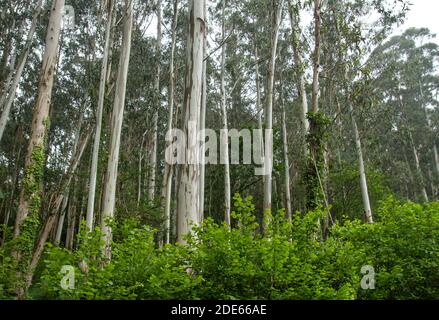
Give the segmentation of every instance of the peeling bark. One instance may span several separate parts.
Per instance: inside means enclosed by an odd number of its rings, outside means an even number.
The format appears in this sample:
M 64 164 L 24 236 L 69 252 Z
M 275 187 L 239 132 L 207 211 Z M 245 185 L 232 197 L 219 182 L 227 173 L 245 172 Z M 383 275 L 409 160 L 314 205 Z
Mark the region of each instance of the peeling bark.
M 180 166 L 179 173 L 178 200 L 177 213 L 177 241 L 183 244 L 187 243 L 184 238 L 189 233 L 191 233 L 193 224 L 199 224 L 199 181 L 200 177 L 199 166 L 199 150 L 197 142 L 202 95 L 202 75 L 204 54 L 205 28 L 204 4 L 206 0 L 189 0 L 189 25 L 187 43 L 187 56 L 185 82 L 185 90 L 183 108 L 183 120 L 184 118 L 183 130 L 186 135 L 186 163 Z

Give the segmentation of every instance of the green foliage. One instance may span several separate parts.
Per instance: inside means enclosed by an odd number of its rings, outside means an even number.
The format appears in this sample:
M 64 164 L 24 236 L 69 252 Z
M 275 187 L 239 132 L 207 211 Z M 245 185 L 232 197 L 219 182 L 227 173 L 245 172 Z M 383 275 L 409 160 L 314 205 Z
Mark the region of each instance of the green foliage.
M 10 288 L 11 283 L 11 279 L 10 279 L 13 262 L 12 264 L 12 258 L 7 250 L 5 250 L 5 247 L 0 247 L 0 300 L 7 299 L 11 297 L 8 295 L 8 288 Z
M 191 289 L 197 283 L 196 279 L 187 274 L 184 259 L 187 248 L 175 246 L 167 246 L 162 249 L 156 249 L 154 242 L 154 232 L 147 227 L 142 227 L 134 223 L 129 218 L 125 224 L 115 227 L 118 242 L 112 242 L 112 258 L 109 264 L 102 255 L 103 235 L 98 227 L 92 232 L 87 232 L 83 224 L 80 232 L 78 249 L 73 253 L 61 248 L 49 246 L 44 260 L 45 268 L 41 276 L 40 288 L 45 298 L 78 299 L 166 299 L 176 296 L 184 298 L 192 298 Z M 63 275 L 60 271 L 64 265 L 75 266 L 75 289 L 64 290 L 60 285 Z
M 0 299 L 8 297 L 18 288 L 23 288 L 26 292 L 27 284 L 27 276 L 29 273 L 29 264 L 32 257 L 36 235 L 40 224 L 40 220 L 37 214 L 31 213 L 26 217 L 21 225 L 21 231 L 18 237 L 10 239 L 8 233 L 10 232 L 9 228 L 2 226 L 6 232 L 5 243 L 0 249 Z
M 344 226 L 333 229 L 334 236 L 344 241 L 349 241 L 355 248 L 359 248 L 375 269 L 376 275 L 376 290 L 359 291 L 359 298 L 364 299 L 439 299 L 439 251 L 437 242 L 439 238 L 439 202 L 423 205 L 412 203 L 398 203 L 394 198 L 390 198 L 382 204 L 378 214 L 381 222 L 372 225 L 362 224 L 357 221 L 353 222 L 347 222 Z
M 341 222 L 347 220 L 363 219 L 362 214 L 364 210 L 362 201 L 359 174 L 357 165 L 343 165 L 338 171 L 334 170 L 330 173 L 330 181 L 332 188 L 332 208 L 331 212 L 334 218 Z M 368 188 L 368 192 L 372 208 L 378 208 L 380 201 L 385 200 L 388 196 L 392 194 L 390 190 L 387 186 L 387 177 L 378 171 L 371 168 L 366 168 L 366 172 Z M 375 214 L 374 219 L 378 218 Z
M 220 225 L 208 218 L 188 239 L 188 245 L 168 245 L 158 249 L 154 243 L 154 231 L 131 220 L 114 228 L 118 240 L 112 244 L 112 261 L 105 263 L 101 254 L 102 235 L 98 228 L 90 234 L 81 229 L 78 249 L 74 252 L 49 246 L 44 259 L 45 268 L 40 278 L 39 291 L 43 298 L 66 299 L 402 299 L 439 298 L 439 251 L 436 243 L 439 238 L 439 203 L 431 203 L 424 206 L 412 203 L 399 203 L 391 197 L 383 202 L 378 213 L 380 221 L 372 225 L 364 224 L 358 220 L 331 227 L 331 236 L 325 241 L 320 241 L 318 221 L 328 213 L 319 209 L 302 216 L 295 214 L 292 224 L 287 222 L 283 209 L 273 215 L 266 236 L 259 233 L 251 197 L 244 199 L 235 194 L 233 216 L 236 226 L 230 232 L 225 224 Z M 362 277 L 361 268 L 365 265 L 374 266 L 376 274 L 376 290 L 363 290 L 360 285 Z M 59 284 L 63 276 L 60 272 L 63 265 L 75 266 L 75 289 L 63 290 Z

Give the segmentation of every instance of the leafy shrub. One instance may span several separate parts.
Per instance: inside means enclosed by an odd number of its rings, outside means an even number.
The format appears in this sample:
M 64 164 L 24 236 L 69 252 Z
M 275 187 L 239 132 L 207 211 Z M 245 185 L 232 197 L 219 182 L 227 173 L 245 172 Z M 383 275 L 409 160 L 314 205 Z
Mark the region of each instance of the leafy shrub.
M 342 227 L 334 228 L 334 236 L 344 241 L 350 241 L 355 248 L 362 250 L 375 270 L 376 274 L 376 290 L 359 291 L 359 298 L 364 299 L 439 299 L 439 206 L 438 202 L 423 205 L 412 203 L 398 203 L 394 198 L 390 198 L 382 204 L 377 214 L 381 221 L 373 225 L 362 224 L 358 222 L 348 222 Z
M 43 261 L 44 267 L 38 285 L 41 298 L 66 299 L 405 299 L 439 299 L 439 252 L 437 244 L 439 237 L 439 202 L 422 205 L 411 203 L 400 203 L 391 198 L 383 202 L 376 214 L 379 218 L 377 223 L 369 225 L 357 220 L 334 226 L 330 229 L 330 236 L 326 241 L 322 241 L 320 225 L 316 222 L 328 213 L 323 210 L 316 210 L 303 216 L 296 214 L 292 223 L 287 222 L 283 209 L 273 215 L 264 236 L 260 234 L 251 198 L 243 199 L 236 194 L 233 215 L 235 227 L 230 231 L 226 225 L 216 223 L 209 218 L 188 237 L 188 245 L 167 245 L 159 249 L 155 243 L 153 230 L 129 219 L 119 226 L 114 226 L 114 239 L 111 262 L 105 261 L 101 254 L 102 235 L 98 228 L 89 234 L 82 227 L 78 238 L 79 248 L 73 252 L 48 245 Z M 63 276 L 60 272 L 63 265 L 75 266 L 75 290 L 63 290 L 59 284 Z M 361 285 L 361 268 L 366 265 L 374 266 L 376 283 L 374 290 L 362 290 Z

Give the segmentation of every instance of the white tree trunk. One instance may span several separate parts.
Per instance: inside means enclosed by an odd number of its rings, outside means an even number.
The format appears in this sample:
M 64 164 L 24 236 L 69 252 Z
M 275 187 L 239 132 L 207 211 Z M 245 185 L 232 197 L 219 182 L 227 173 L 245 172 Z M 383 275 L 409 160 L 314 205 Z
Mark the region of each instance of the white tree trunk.
M 314 0 L 314 32 L 315 42 L 313 62 L 313 72 L 312 95 L 312 112 L 317 113 L 319 109 L 319 83 L 320 69 L 321 33 L 321 0 Z
M 46 37 L 45 48 L 42 63 L 38 92 L 38 96 L 34 110 L 29 142 L 25 161 L 24 174 L 24 178 L 26 182 L 21 191 L 18 211 L 17 212 L 14 230 L 14 238 L 18 237 L 20 233 L 20 228 L 22 223 L 32 210 L 32 214 L 37 214 L 40 208 L 33 206 L 30 208 L 31 203 L 39 203 L 39 194 L 41 179 L 41 175 L 35 172 L 42 172 L 43 168 L 44 146 L 47 133 L 47 129 L 53 84 L 54 74 L 56 66 L 57 56 L 57 51 L 61 27 L 62 11 L 64 7 L 64 0 L 53 0 Z
M 361 140 L 356 121 L 354 116 L 353 109 L 352 105 L 349 105 L 349 109 L 353 127 L 356 144 L 360 177 L 360 184 L 363 203 L 364 213 L 366 219 L 368 223 L 373 224 L 373 217 L 370 202 L 368 191 L 367 181 L 365 169 L 362 149 Z
M 304 74 L 304 68 L 302 60 L 300 45 L 300 19 L 299 15 L 295 12 L 290 0 L 289 5 L 290 20 L 292 33 L 292 46 L 294 58 L 294 62 L 295 66 L 298 84 L 298 90 L 301 101 L 301 110 L 300 115 L 303 128 L 305 138 L 309 131 L 309 122 L 307 118 L 308 110 L 308 101 L 306 91 L 305 79 Z M 309 151 L 308 150 L 305 143 L 305 152 Z
M 86 221 L 87 230 L 92 231 L 94 219 L 94 210 L 96 187 L 96 183 L 98 167 L 99 153 L 103 109 L 105 97 L 105 89 L 107 74 L 107 70 L 110 47 L 110 37 L 112 25 L 113 5 L 113 0 L 110 0 L 106 23 L 105 38 L 104 53 L 101 68 L 98 103 L 96 111 L 96 125 L 93 148 L 92 159 L 90 174 Z
M 267 101 L 265 118 L 266 130 L 272 130 L 272 120 L 273 98 L 274 78 L 276 58 L 280 24 L 282 16 L 283 0 L 279 0 L 275 18 L 276 18 L 273 36 L 271 40 L 271 57 L 268 68 Z M 272 205 L 272 162 L 273 156 L 272 143 L 271 139 L 266 139 L 265 144 L 268 145 L 267 152 L 265 154 L 265 161 L 264 165 L 269 167 L 268 173 L 265 177 L 264 184 L 264 199 L 263 208 L 265 212 L 267 210 L 271 212 Z
M 291 194 L 290 185 L 290 178 L 289 167 L 290 169 L 288 154 L 289 153 L 288 148 L 288 137 L 286 123 L 286 117 L 285 106 L 282 95 L 282 89 L 281 91 L 281 98 L 280 96 L 282 111 L 282 123 L 283 143 L 283 147 L 284 165 L 285 191 L 286 213 L 289 222 L 293 221 L 292 220 Z
M 54 74 L 56 67 L 58 47 L 61 28 L 62 11 L 64 7 L 64 0 L 53 0 L 50 14 L 45 43 L 45 50 L 43 55 L 41 71 L 38 89 L 38 95 L 34 109 L 29 141 L 25 161 L 23 181 L 23 186 L 21 190 L 18 209 L 16 217 L 13 235 L 14 239 L 20 237 L 22 224 L 29 215 L 38 220 L 41 202 L 40 195 L 40 191 L 42 182 L 44 162 L 45 141 L 47 136 L 49 115 L 54 78 Z M 16 288 L 16 292 L 18 299 L 23 299 L 27 289 L 26 280 L 30 271 L 26 270 L 23 275 L 22 271 L 18 271 L 16 276 L 20 281 Z M 21 248 L 14 248 L 12 255 L 16 263 L 20 262 L 23 253 Z M 25 266 L 29 261 L 24 261 Z M 26 241 L 31 241 L 32 238 Z
M 226 28 L 225 23 L 225 11 L 226 1 L 224 0 L 222 2 L 222 36 L 221 63 L 220 79 L 221 93 L 221 104 L 222 118 L 223 134 L 221 134 L 221 147 L 223 151 L 221 164 L 224 164 L 224 170 L 225 196 L 224 200 L 225 220 L 226 224 L 230 229 L 231 223 L 230 213 L 231 207 L 231 198 L 230 175 L 229 155 L 228 138 L 228 123 L 226 102 L 225 81 L 225 66 L 226 44 L 224 43 L 225 39 Z
M 414 142 L 413 136 L 409 128 L 409 138 L 412 149 L 413 154 L 415 161 L 416 170 L 419 178 L 420 178 L 421 194 L 425 202 L 428 202 L 429 200 L 426 189 L 422 170 L 420 165 L 419 154 Z
M 36 6 L 33 16 L 30 29 L 28 33 L 24 49 L 19 59 L 17 68 L 14 75 L 10 88 L 4 92 L 5 98 L 8 91 L 9 93 L 7 99 L 0 118 L 0 141 L 1 141 L 8 119 L 11 108 L 13 103 L 15 99 L 17 89 L 31 48 L 35 32 L 38 22 L 38 18 L 40 15 L 42 4 L 42 0 L 39 0 Z M 2 105 L 0 103 L 0 108 Z
M 203 61 L 203 65 L 202 82 L 203 80 L 202 89 L 202 97 L 200 117 L 200 130 L 205 130 L 206 115 L 207 93 L 207 40 L 205 36 L 203 45 L 204 57 Z M 203 140 L 200 149 L 200 156 L 201 160 L 200 169 L 200 181 L 199 204 L 199 222 L 203 221 L 204 217 L 205 186 L 205 140 Z M 204 6 L 204 16 L 207 17 L 207 7 L 205 1 Z M 205 31 L 207 35 L 207 23 L 205 23 Z
M 177 242 L 186 243 L 183 237 L 192 231 L 192 224 L 199 224 L 199 161 L 198 134 L 197 130 L 199 126 L 202 92 L 202 76 L 204 53 L 203 49 L 205 38 L 205 25 L 204 6 L 205 0 L 189 0 L 189 12 L 187 48 L 187 56 L 185 82 L 185 91 L 183 108 L 184 116 L 184 132 L 186 136 L 186 159 L 185 164 L 181 165 L 179 172 L 178 204 L 177 209 Z
M 65 218 L 67 205 L 68 203 L 68 196 L 64 197 L 63 198 L 60 214 L 58 221 L 54 244 L 55 246 L 59 246 L 59 245 L 61 241 L 62 232 Z
M 152 148 L 150 156 L 150 169 L 148 191 L 148 200 L 153 201 L 155 197 L 156 174 L 157 168 L 157 159 L 158 137 L 158 112 L 161 104 L 160 89 L 160 75 L 161 67 L 160 69 L 161 42 L 162 34 L 161 30 L 162 16 L 161 0 L 157 0 L 157 28 L 156 51 L 156 70 L 154 90 L 155 90 L 155 108 L 153 118 L 153 127 Z
M 260 131 L 260 137 L 259 135 L 260 143 L 260 158 L 259 163 L 263 163 L 264 155 L 264 150 L 263 117 L 263 111 L 264 107 L 261 101 L 261 85 L 259 67 L 259 59 L 258 48 L 256 44 L 256 36 L 255 39 L 255 72 L 256 100 L 256 110 L 258 113 L 258 128 Z M 265 185 L 265 175 L 262 176 L 263 185 Z
M 176 34 L 178 23 L 178 9 L 179 1 L 175 0 L 174 3 L 173 14 L 172 35 L 170 59 L 170 66 L 169 73 L 170 79 L 169 86 L 168 109 L 168 122 L 167 127 L 168 133 L 173 127 L 174 99 L 175 85 L 174 58 L 175 54 L 176 40 Z M 162 198 L 164 199 L 165 217 L 165 243 L 168 244 L 170 243 L 171 235 L 171 203 L 172 187 L 173 169 L 173 165 L 169 164 L 165 160 L 165 175 L 163 180 L 164 182 L 162 194 Z M 167 148 L 170 146 L 171 142 L 167 142 Z
M 133 19 L 133 0 L 125 0 L 125 14 L 122 43 L 116 87 L 111 124 L 112 131 L 111 136 L 108 163 L 105 182 L 105 191 L 103 196 L 102 223 L 102 232 L 104 233 L 105 245 L 104 252 L 107 258 L 111 258 L 111 250 L 110 245 L 112 237 L 112 231 L 107 222 L 108 218 L 113 218 L 114 214 L 116 187 L 118 167 L 121 133 L 125 101 L 127 77 L 130 57 L 131 43 L 131 38 Z

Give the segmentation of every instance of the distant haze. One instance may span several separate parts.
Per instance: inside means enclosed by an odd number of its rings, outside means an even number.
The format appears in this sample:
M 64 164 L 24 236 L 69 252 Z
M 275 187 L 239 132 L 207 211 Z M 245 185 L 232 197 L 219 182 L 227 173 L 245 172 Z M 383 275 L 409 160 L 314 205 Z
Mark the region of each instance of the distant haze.
M 411 5 L 405 23 L 396 30 L 396 33 L 399 33 L 410 27 L 418 27 L 416 28 L 424 27 L 429 28 L 431 32 L 437 34 L 436 40 L 439 44 L 439 21 L 438 17 L 439 9 L 439 1 L 435 0 L 410 0 Z

